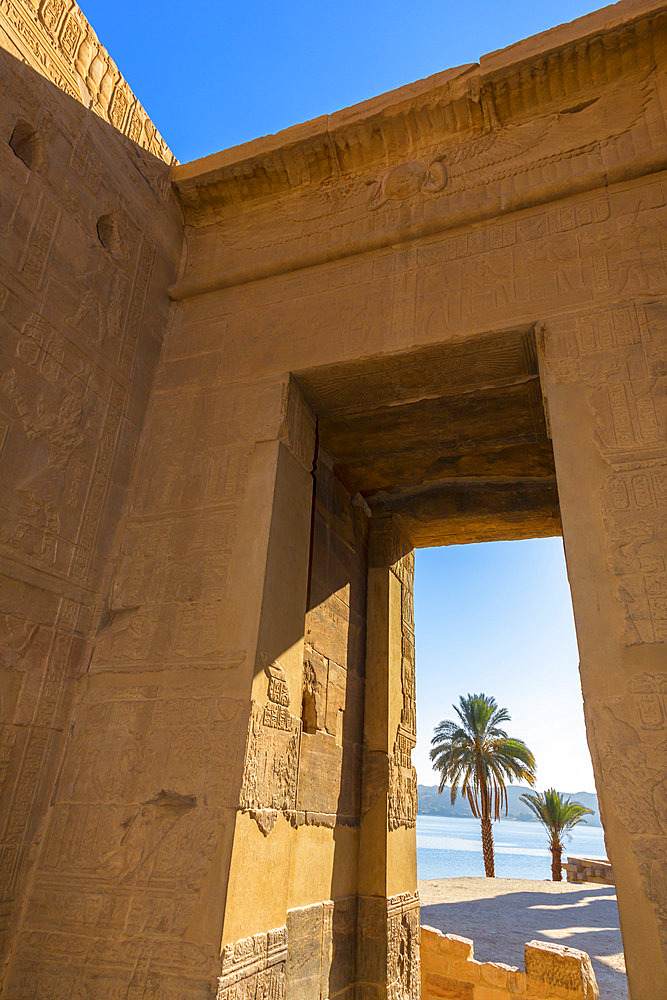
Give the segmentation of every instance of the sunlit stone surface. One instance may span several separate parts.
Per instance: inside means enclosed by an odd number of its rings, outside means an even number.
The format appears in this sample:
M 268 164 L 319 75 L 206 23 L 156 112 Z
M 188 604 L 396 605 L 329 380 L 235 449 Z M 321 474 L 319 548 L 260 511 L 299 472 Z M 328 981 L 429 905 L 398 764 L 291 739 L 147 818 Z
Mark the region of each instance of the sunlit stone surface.
M 663 528 L 666 487 L 663 388 L 665 348 L 665 4 L 631 0 L 355 107 L 189 164 L 178 165 L 72 0 L 3 0 L 0 4 L 0 437 L 2 706 L 0 848 L 3 997 L 13 1000 L 96 998 L 206 1000 L 419 997 L 419 918 L 415 858 L 413 547 L 563 533 L 577 626 L 586 716 L 633 997 L 658 1000 L 665 981 L 664 713 L 667 580 Z

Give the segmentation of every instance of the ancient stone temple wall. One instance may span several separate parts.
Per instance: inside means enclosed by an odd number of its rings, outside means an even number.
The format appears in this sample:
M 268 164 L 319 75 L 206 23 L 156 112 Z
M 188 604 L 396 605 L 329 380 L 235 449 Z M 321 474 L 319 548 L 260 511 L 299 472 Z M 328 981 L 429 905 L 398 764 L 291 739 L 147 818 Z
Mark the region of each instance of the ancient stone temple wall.
M 608 846 L 616 881 L 633 1000 L 659 1000 L 664 980 L 664 605 L 664 363 L 667 9 L 655 0 L 631 0 L 373 101 L 184 166 L 175 166 L 144 120 L 135 134 L 135 101 L 70 4 L 47 0 L 35 7 L 0 0 L 6 52 L 2 51 L 0 246 L 2 250 L 0 406 L 3 736 L 0 865 L 9 966 L 3 998 L 100 996 L 170 1000 L 330 998 L 392 1000 L 419 996 L 419 925 L 415 847 L 413 547 L 563 533 L 575 611 L 587 725 Z
M 174 163 L 174 157 L 161 136 L 74 0 L 3 0 L 0 10 L 0 46 L 55 85 L 58 89 L 91 110 L 115 130 L 166 163 Z
M 0 677 L 2 713 L 0 783 L 0 923 L 3 969 L 22 919 L 34 863 L 44 840 L 49 806 L 54 796 L 73 706 L 84 686 L 96 629 L 115 615 L 104 584 L 108 555 L 120 513 L 169 310 L 165 289 L 177 272 L 182 224 L 169 187 L 170 168 L 153 154 L 132 143 L 75 98 L 52 68 L 57 55 L 37 44 L 56 6 L 64 18 L 71 5 L 44 4 L 40 17 L 9 2 L 1 7 L 2 36 L 10 51 L 0 48 L 0 403 Z M 46 908 L 39 919 L 62 928 L 59 913 L 68 906 L 67 895 Z M 49 840 L 55 873 L 71 849 L 51 834 Z M 47 57 L 46 79 L 32 68 L 33 54 Z M 86 748 L 86 761 L 96 760 L 92 744 Z
M 613 308 L 588 310 L 546 322 L 541 329 L 543 377 L 555 454 L 568 567 L 581 661 L 580 667 L 589 744 L 595 769 L 601 816 L 619 898 L 622 931 L 633 996 L 653 996 L 662 978 L 660 955 L 667 955 L 667 923 L 663 874 L 667 860 L 664 835 L 665 774 L 664 739 L 667 716 L 667 680 L 664 649 L 667 638 L 667 596 L 665 510 L 667 498 L 667 437 L 665 433 L 665 359 L 667 347 L 667 300 L 654 295 Z M 655 957 L 642 968 L 634 960 L 641 948 Z M 584 471 L 587 490 L 582 496 L 581 484 Z
M 361 774 L 366 633 L 366 580 L 368 517 L 334 473 L 330 457 L 320 448 L 312 461 L 309 583 L 302 613 L 305 617 L 301 664 L 294 660 L 294 688 L 280 663 L 266 661 L 253 694 L 251 733 L 246 745 L 243 781 L 224 920 L 225 955 L 238 956 L 242 932 L 276 924 L 275 932 L 287 935 L 283 969 L 285 996 L 300 998 L 353 997 L 356 974 L 358 845 L 361 805 Z M 243 958 L 233 957 L 223 967 L 222 984 L 239 982 L 246 995 L 251 995 L 253 974 L 244 972 Z M 266 869 L 279 871 L 268 897 L 261 883 L 249 888 L 249 873 Z M 290 568 L 280 567 L 281 586 L 289 586 Z

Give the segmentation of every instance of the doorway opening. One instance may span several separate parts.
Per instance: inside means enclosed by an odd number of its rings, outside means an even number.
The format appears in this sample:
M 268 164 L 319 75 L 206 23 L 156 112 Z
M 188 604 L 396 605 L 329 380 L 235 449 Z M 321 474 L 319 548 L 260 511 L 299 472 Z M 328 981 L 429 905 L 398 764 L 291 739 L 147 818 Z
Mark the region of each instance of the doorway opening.
M 435 727 L 444 719 L 455 719 L 460 696 L 481 692 L 494 698 L 512 717 L 501 727 L 528 746 L 536 761 L 536 789 L 555 788 L 595 811 L 573 830 L 568 849 L 587 857 L 605 855 L 589 749 L 586 740 L 577 646 L 562 540 L 553 538 L 420 549 L 415 554 L 415 620 L 418 712 L 417 745 L 413 754 L 420 787 L 420 816 L 454 818 L 447 831 L 455 845 L 445 852 L 418 846 L 418 870 L 420 877 L 484 876 L 478 822 L 474 820 L 467 800 L 459 793 L 453 805 L 449 789 L 438 795 L 440 776 L 429 756 Z M 551 877 L 551 859 L 543 829 L 519 796 L 532 790 L 525 780 L 507 784 L 508 816 L 493 825 L 497 877 L 542 879 Z M 427 824 L 422 836 L 430 843 Z
M 389 690 L 387 715 L 381 719 L 372 705 L 378 755 L 383 744 L 389 759 L 388 816 L 367 836 L 364 831 L 365 784 L 361 795 L 360 900 L 364 895 L 371 858 L 381 871 L 367 898 L 383 896 L 400 901 L 402 887 L 412 890 L 410 878 L 391 874 L 410 871 L 411 798 L 410 769 L 420 754 L 407 722 L 415 638 L 412 610 L 410 549 L 416 550 L 418 587 L 421 563 L 432 551 L 450 554 L 464 548 L 481 552 L 498 545 L 550 545 L 560 560 L 561 597 L 571 617 L 569 590 L 565 576 L 555 462 L 540 380 L 534 328 L 524 327 L 295 373 L 293 377 L 316 417 L 320 452 L 348 500 L 353 523 L 363 510 L 363 530 L 351 527 L 360 553 L 368 535 L 369 603 L 367 617 L 344 596 L 342 631 L 353 637 L 342 657 L 358 646 L 351 627 L 360 622 L 359 634 L 366 630 L 366 688 L 371 670 L 382 689 L 386 661 L 396 689 L 403 688 L 399 707 Z M 447 670 L 457 687 L 453 695 L 418 691 L 417 706 L 428 701 L 440 719 L 452 716 L 450 705 L 459 695 L 484 691 L 466 663 L 447 659 Z M 341 505 L 332 491 L 327 532 L 320 532 L 327 559 L 316 554 L 313 565 L 327 562 L 343 570 L 338 550 Z M 320 621 L 306 628 L 306 657 L 311 656 L 309 640 L 330 631 L 331 615 L 326 614 L 317 586 L 310 593 Z M 508 731 L 530 743 L 530 733 L 521 731 L 510 683 L 504 689 L 488 690 L 515 718 Z M 535 713 L 542 711 L 551 724 L 558 713 L 553 691 L 550 703 L 539 695 Z M 583 780 L 563 792 L 587 791 L 592 788 L 590 770 Z M 480 630 L 472 621 L 466 634 L 469 642 L 477 641 Z M 348 675 L 346 703 L 358 703 Z M 382 783 L 382 770 L 368 777 L 375 790 Z M 536 672 L 549 677 L 545 663 L 536 664 Z M 568 658 L 578 661 L 574 640 Z M 447 931 L 466 933 L 450 921 Z M 517 682 L 517 689 L 529 687 L 530 679 Z M 508 961 L 508 955 L 495 954 L 493 961 Z M 503 580 L 496 585 L 499 592 L 509 589 Z M 327 497 L 327 487 L 318 481 L 318 490 Z M 521 948 L 528 939 L 520 928 Z M 537 906 L 558 906 L 552 899 Z M 370 650 L 371 633 L 379 640 Z M 511 638 L 520 647 L 521 634 Z M 542 884 L 549 874 L 548 858 Z M 577 716 L 581 723 L 581 694 Z
M 607 858 L 585 729 L 577 644 L 561 537 L 420 549 L 415 552 L 415 615 L 417 710 L 417 743 L 412 757 L 418 772 L 417 871 L 423 924 L 473 940 L 475 959 L 523 967 L 525 943 L 537 939 L 587 952 L 602 995 L 621 1000 L 628 996 L 615 886 L 599 883 L 573 884 L 553 881 L 549 834 L 521 797 L 552 788 L 592 811 L 564 837 L 563 860 Z M 536 759 L 535 789 L 525 781 L 507 784 L 508 814 L 493 824 L 495 879 L 486 879 L 480 825 L 460 791 L 452 805 L 450 780 L 439 795 L 440 774 L 433 768 L 429 753 L 435 729 L 444 719 L 458 720 L 459 698 L 478 693 L 493 697 L 512 717 L 501 725 L 511 737 L 524 741 Z

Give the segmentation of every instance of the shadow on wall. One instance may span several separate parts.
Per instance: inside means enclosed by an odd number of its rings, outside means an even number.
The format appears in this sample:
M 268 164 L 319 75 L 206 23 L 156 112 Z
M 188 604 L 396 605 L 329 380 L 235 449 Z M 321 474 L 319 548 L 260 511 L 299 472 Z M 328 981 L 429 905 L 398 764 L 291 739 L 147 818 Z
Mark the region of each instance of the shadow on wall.
M 524 943 L 533 937 L 589 953 L 602 996 L 614 1000 L 628 996 L 615 888 L 598 885 L 561 893 L 532 891 L 504 893 L 488 898 L 432 904 L 421 907 L 421 923 L 451 933 L 474 939 L 475 959 L 485 962 L 504 962 L 524 968 Z
M 331 459 L 320 448 L 316 466 L 307 611 L 306 615 L 302 714 L 304 726 L 299 764 L 297 810 L 312 815 L 315 822 L 333 826 L 330 886 L 331 911 L 330 919 L 331 951 L 322 948 L 320 978 L 326 995 L 336 995 L 356 981 L 357 891 L 358 842 L 361 813 L 361 779 L 363 742 L 368 542 L 369 523 L 365 514 L 351 503 L 353 498 L 335 473 Z

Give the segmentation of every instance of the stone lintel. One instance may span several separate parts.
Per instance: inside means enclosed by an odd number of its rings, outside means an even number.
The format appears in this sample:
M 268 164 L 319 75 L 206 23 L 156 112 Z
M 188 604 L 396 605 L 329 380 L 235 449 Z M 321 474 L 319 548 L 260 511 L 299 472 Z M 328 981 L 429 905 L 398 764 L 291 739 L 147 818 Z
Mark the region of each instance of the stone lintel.
M 481 62 L 451 69 L 354 106 L 175 168 L 174 185 L 190 221 L 203 214 L 212 223 L 234 211 L 234 205 L 322 185 L 344 177 L 370 185 L 380 172 L 402 163 L 427 168 L 456 156 L 456 143 L 473 135 L 483 138 L 510 122 L 540 113 L 569 111 L 568 98 L 585 91 L 592 100 L 596 91 L 619 82 L 627 66 L 611 43 L 621 31 L 624 50 L 634 50 L 635 62 L 653 62 L 653 37 L 667 16 L 664 3 L 626 1 L 481 58 Z M 568 180 L 529 185 L 530 190 L 481 201 L 449 210 L 446 217 L 426 218 L 400 227 L 400 241 L 423 237 L 451 227 L 496 216 L 664 167 L 663 159 L 648 158 L 640 162 L 583 166 Z M 378 231 L 346 242 L 345 248 L 326 246 L 306 256 L 283 254 L 283 263 L 240 269 L 219 276 L 210 288 L 182 281 L 171 289 L 172 298 L 179 298 L 262 278 L 266 274 L 281 273 L 396 243 L 396 231 Z M 427 181 L 428 190 L 439 191 L 437 169 Z M 446 166 L 441 186 L 447 193 Z M 549 83 L 536 88 L 537 78 Z

